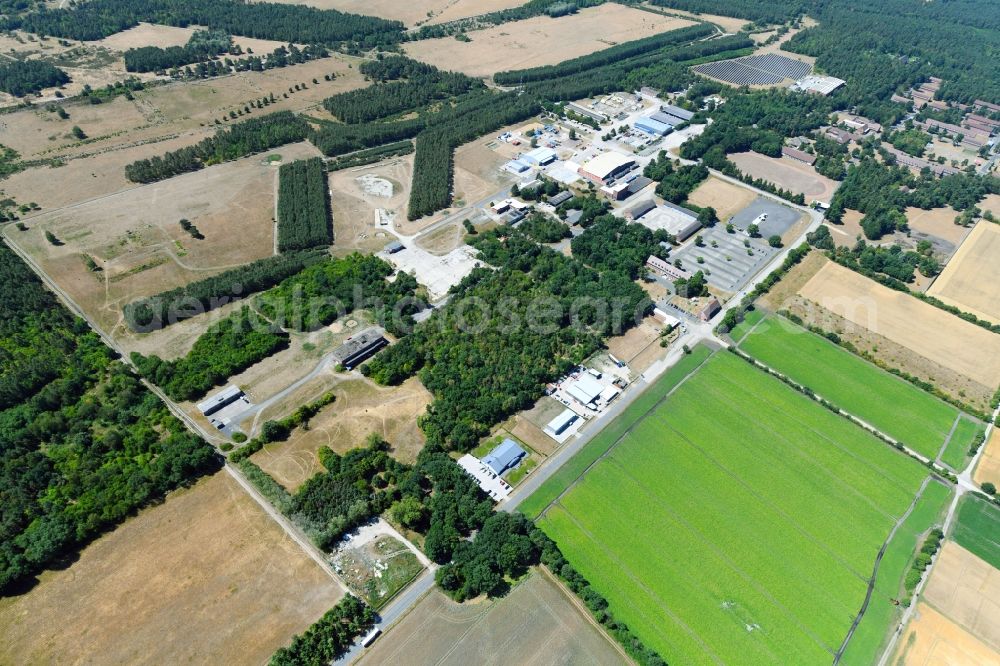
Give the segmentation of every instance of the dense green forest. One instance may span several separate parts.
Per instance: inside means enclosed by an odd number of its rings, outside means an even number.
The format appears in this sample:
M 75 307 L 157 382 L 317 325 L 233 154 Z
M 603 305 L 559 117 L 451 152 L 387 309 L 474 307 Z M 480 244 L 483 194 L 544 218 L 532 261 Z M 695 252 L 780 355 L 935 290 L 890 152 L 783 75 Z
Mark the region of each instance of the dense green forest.
M 218 469 L 219 461 L 210 447 L 191 433 L 136 378 L 83 322 L 71 316 L 11 250 L 0 244 L 0 413 L 0 590 L 9 590 L 11 585 L 69 555 L 86 542 L 125 519 L 130 513 L 202 474 Z
M 338 94 L 324 100 L 323 105 L 329 112 L 345 123 L 354 124 L 368 122 L 385 118 L 426 105 L 436 100 L 449 99 L 483 86 L 482 82 L 459 73 L 442 71 L 432 66 L 398 55 L 392 55 L 373 61 L 366 61 L 359 66 L 359 72 L 377 83 L 370 87 Z
M 198 399 L 214 387 L 222 384 L 231 377 L 288 346 L 289 335 L 245 306 L 241 310 L 212 325 L 198 339 L 186 355 L 173 361 L 165 361 L 156 355 L 144 356 L 136 352 L 131 353 L 131 360 L 141 374 L 160 387 L 172 400 L 185 401 Z
M 126 70 L 130 72 L 150 72 L 161 71 L 211 59 L 216 56 L 234 51 L 232 37 L 224 31 L 196 30 L 185 46 L 173 46 L 165 48 L 150 46 L 128 49 L 123 53 Z
M 563 222 L 539 212 L 535 212 L 518 224 L 518 229 L 536 242 L 545 244 L 554 243 L 572 236 L 569 226 Z
M 375 613 L 355 596 L 348 594 L 301 635 L 296 635 L 289 646 L 281 648 L 274 653 L 269 662 L 270 666 L 288 666 L 321 665 L 331 663 L 349 648 L 357 638 L 367 632 L 375 623 Z
M 64 71 L 47 62 L 39 60 L 12 60 L 7 62 L 0 63 L 0 91 L 6 92 L 17 97 L 22 97 L 49 87 L 60 86 L 69 82 L 70 78 Z
M 260 296 L 257 305 L 265 316 L 284 327 L 296 330 L 314 330 L 358 309 L 370 310 L 381 325 L 394 334 L 403 334 L 412 324 L 412 315 L 423 308 L 423 303 L 414 295 L 418 285 L 414 277 L 401 271 L 391 282 L 387 279 L 394 271 L 392 266 L 378 257 L 353 253 L 346 257 L 325 261 L 312 265 Z
M 143 333 L 152 331 L 214 309 L 276 285 L 285 279 L 302 271 L 305 267 L 323 260 L 327 255 L 322 249 L 306 252 L 293 252 L 264 258 L 187 285 L 128 303 L 124 308 L 125 320 L 132 330 Z
M 660 244 L 672 241 L 670 234 L 663 230 L 652 231 L 648 228 L 640 224 L 629 223 L 622 218 L 609 214 L 600 216 L 580 235 L 574 238 L 571 244 L 573 256 L 588 265 L 600 271 L 610 270 L 637 279 L 643 274 L 646 260 L 652 255 L 667 259 L 668 251 Z
M 355 42 L 363 46 L 389 45 L 399 40 L 404 27 L 403 23 L 331 10 L 321 10 L 301 5 L 292 5 L 267 2 L 246 3 L 235 0 L 89 0 L 71 8 L 42 10 L 22 17 L 10 17 L 0 22 L 0 29 L 9 30 L 19 29 L 39 34 L 88 41 L 98 40 L 135 26 L 141 21 L 183 27 L 198 25 L 225 31 L 230 34 L 289 43 L 309 44 L 345 42 Z
M 279 172 L 277 219 L 278 248 L 280 252 L 302 250 L 320 246 L 329 246 L 332 242 L 332 223 L 326 173 L 321 157 L 281 165 Z
M 498 269 L 477 268 L 454 289 L 452 301 L 415 327 L 414 332 L 363 366 L 363 372 L 382 384 L 395 384 L 418 372 L 423 384 L 435 395 L 435 401 L 420 422 L 429 442 L 457 450 L 470 450 L 497 422 L 532 405 L 542 394 L 545 385 L 597 350 L 603 337 L 626 330 L 652 305 L 643 290 L 625 275 L 610 271 L 600 273 L 537 243 L 514 228 L 486 232 L 472 240 L 482 259 Z M 537 311 L 544 302 L 544 312 Z
M 150 183 L 184 173 L 195 171 L 214 164 L 236 159 L 306 139 L 310 131 L 308 124 L 303 118 L 288 111 L 281 111 L 275 113 L 237 123 L 194 145 L 167 153 L 162 157 L 145 158 L 129 164 L 125 168 L 125 175 L 130 181 L 138 183 Z

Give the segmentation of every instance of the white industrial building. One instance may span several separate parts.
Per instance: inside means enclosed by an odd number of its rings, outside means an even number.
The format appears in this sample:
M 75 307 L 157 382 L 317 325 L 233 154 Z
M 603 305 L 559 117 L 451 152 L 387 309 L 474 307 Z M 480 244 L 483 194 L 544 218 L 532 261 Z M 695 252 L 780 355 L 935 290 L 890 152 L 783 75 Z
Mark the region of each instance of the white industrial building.
M 584 177 L 599 185 L 606 185 L 611 180 L 629 171 L 636 164 L 634 159 L 620 153 L 609 151 L 594 157 L 579 168 L 579 174 Z
M 540 166 L 545 166 L 555 162 L 558 158 L 557 154 L 552 149 L 545 147 L 538 147 L 522 155 L 519 160 L 530 164 Z
M 701 226 L 696 214 L 685 208 L 667 202 L 647 212 L 635 220 L 639 223 L 654 231 L 662 229 L 674 236 L 678 242 L 682 242 L 699 230 Z
M 585 407 L 590 406 L 598 399 L 605 387 L 592 375 L 588 373 L 582 373 L 579 378 L 572 382 L 566 389 L 566 393 Z

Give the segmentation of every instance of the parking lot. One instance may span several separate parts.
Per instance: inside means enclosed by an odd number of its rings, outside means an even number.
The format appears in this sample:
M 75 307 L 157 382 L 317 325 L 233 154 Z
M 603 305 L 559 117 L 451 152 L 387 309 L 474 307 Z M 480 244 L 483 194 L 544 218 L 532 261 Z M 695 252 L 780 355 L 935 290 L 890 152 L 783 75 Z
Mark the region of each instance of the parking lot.
M 681 260 L 683 268 L 692 273 L 702 270 L 710 285 L 723 291 L 732 292 L 738 291 L 778 253 L 781 249 L 771 247 L 760 238 L 751 239 L 744 232 L 727 233 L 723 225 L 719 224 L 699 233 L 704 242 L 703 248 L 691 242 L 670 257 Z
M 460 247 L 440 257 L 417 247 L 411 245 L 396 253 L 388 254 L 384 252 L 379 254 L 399 270 L 414 276 L 420 284 L 427 288 L 430 299 L 434 301 L 444 297 L 450 288 L 456 285 L 481 263 L 475 258 L 474 251 L 467 246 Z
M 755 201 L 735 215 L 728 221 L 739 229 L 744 231 L 758 217 L 763 214 L 767 214 L 767 218 L 763 223 L 758 223 L 760 235 L 764 238 L 774 235 L 782 236 L 789 229 L 800 219 L 802 213 L 763 197 L 758 197 Z

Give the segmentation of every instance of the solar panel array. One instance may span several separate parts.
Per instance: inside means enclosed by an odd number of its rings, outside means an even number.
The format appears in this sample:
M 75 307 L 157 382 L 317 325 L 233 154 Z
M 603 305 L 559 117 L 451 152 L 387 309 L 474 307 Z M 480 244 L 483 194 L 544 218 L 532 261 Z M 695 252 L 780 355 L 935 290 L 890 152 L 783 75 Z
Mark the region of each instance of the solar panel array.
M 770 53 L 729 60 L 719 61 L 695 66 L 693 71 L 724 81 L 738 85 L 771 85 L 780 83 L 786 79 L 800 79 L 812 70 L 809 64 L 777 54 Z

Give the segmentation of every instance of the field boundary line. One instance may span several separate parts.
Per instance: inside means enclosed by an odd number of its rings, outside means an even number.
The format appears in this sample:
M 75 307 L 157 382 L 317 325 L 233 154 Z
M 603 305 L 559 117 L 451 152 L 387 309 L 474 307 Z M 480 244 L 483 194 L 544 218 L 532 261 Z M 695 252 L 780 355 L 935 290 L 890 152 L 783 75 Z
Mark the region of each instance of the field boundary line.
M 591 612 L 577 595 L 572 592 L 560 579 L 543 564 L 539 564 L 538 569 L 541 575 L 545 577 L 552 582 L 562 595 L 568 599 L 572 605 L 578 609 L 592 626 L 594 626 L 605 639 L 610 642 L 618 653 L 622 655 L 627 662 L 635 664 L 637 662 L 630 657 L 624 649 L 623 646 L 608 633 L 606 628 L 598 622 Z
M 871 578 L 868 584 L 865 599 L 844 640 L 834 657 L 834 666 L 840 663 L 842 656 L 868 608 L 876 584 L 879 567 L 885 553 L 895 534 L 912 512 L 925 491 L 928 484 L 934 480 L 929 474 L 924 480 L 916 495 L 911 502 L 910 506 L 893 527 L 885 540 L 876 557 Z
M 934 462 L 939 465 L 943 465 L 941 459 L 947 449 L 962 418 L 962 412 L 959 412 L 954 421 L 952 427 L 939 450 Z
M 623 474 L 644 490 L 644 495 L 661 507 L 679 524 L 684 526 L 690 534 L 706 545 L 709 550 L 715 553 L 719 560 L 730 567 L 734 573 L 752 586 L 761 596 L 765 600 L 780 611 L 790 622 L 798 627 L 800 631 L 828 652 L 832 652 L 831 648 L 807 626 L 803 625 L 795 615 L 782 603 L 771 594 L 765 586 L 735 563 L 730 557 L 702 532 L 672 509 L 664 500 L 655 496 L 649 489 L 648 485 L 635 477 L 620 463 L 612 461 L 612 464 L 619 468 Z M 691 443 L 692 448 L 701 451 L 697 446 Z M 804 535 L 808 540 L 816 541 L 808 535 Z M 822 544 L 818 544 L 821 548 L 826 549 Z M 768 502 L 762 504 L 768 507 Z M 718 466 L 713 459 L 712 463 Z M 806 585 L 812 586 L 807 581 Z M 680 433 L 676 433 L 685 439 Z
M 681 627 L 698 643 L 702 646 L 706 654 L 711 656 L 714 661 L 720 665 L 725 664 L 711 649 L 701 636 L 685 622 L 652 590 L 641 581 L 613 552 L 609 550 L 585 527 L 581 524 L 572 512 L 560 504 L 560 508 L 573 523 L 579 531 L 603 553 L 610 559 L 616 562 L 625 574 L 652 599 L 654 603 L 677 623 Z M 648 619 L 648 615 L 640 610 L 642 616 Z
M 669 397 L 695 374 L 701 369 L 704 364 L 716 354 L 719 350 L 713 350 L 700 363 L 682 378 L 652 406 L 633 421 L 625 431 L 596 459 L 590 464 L 570 483 L 535 517 L 540 520 L 550 508 L 560 502 L 561 498 L 565 495 L 595 466 L 605 458 L 630 434 L 637 424 L 649 416 L 654 411 Z M 612 420 L 593 436 L 598 437 L 603 430 L 610 426 L 614 419 Z M 582 448 L 576 455 L 582 452 Z

